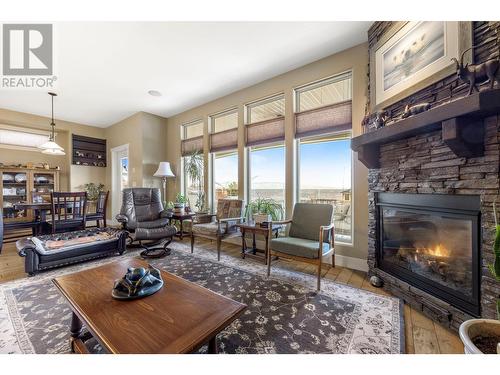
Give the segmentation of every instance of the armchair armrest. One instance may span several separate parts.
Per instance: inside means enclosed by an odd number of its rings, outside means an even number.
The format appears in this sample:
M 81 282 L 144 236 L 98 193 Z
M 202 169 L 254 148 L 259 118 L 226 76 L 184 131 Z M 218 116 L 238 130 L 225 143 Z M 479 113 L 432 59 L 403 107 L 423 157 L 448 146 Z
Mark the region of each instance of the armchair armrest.
M 172 215 L 172 211 L 170 210 L 164 209 L 166 210 L 161 211 L 160 213 L 160 217 L 163 218 L 170 218 Z
M 231 221 L 235 221 L 244 222 L 244 217 L 235 217 L 233 218 L 225 218 L 219 219 L 217 218 L 218 231 L 221 232 L 221 225 L 225 225 L 225 228 L 227 232 L 229 229 L 229 224 Z
M 236 217 L 232 218 L 229 218 L 217 219 L 217 221 L 222 223 L 227 222 L 241 220 L 239 221 L 244 221 L 244 217 Z
M 117 214 L 116 216 L 116 220 L 121 223 L 127 223 L 128 221 L 128 217 L 125 215 L 121 214 Z
M 292 219 L 287 219 L 289 220 L 275 221 L 271 221 L 270 223 L 271 227 L 273 225 L 285 225 L 291 223 L 292 223 Z
M 320 230 L 323 231 L 327 231 L 333 229 L 334 229 L 334 223 L 329 224 L 331 225 L 325 226 L 320 226 Z
M 193 217 L 193 223 L 196 224 L 205 223 L 209 223 L 211 222 L 213 217 L 217 215 L 215 214 L 195 214 Z
M 329 224 L 331 225 L 324 226 L 326 225 L 320 226 L 319 235 L 319 244 L 323 243 L 324 234 L 326 231 L 330 231 L 330 235 L 328 243 L 329 243 L 331 247 L 333 247 L 334 241 L 334 223 Z M 321 249 L 321 245 L 320 244 L 320 249 Z

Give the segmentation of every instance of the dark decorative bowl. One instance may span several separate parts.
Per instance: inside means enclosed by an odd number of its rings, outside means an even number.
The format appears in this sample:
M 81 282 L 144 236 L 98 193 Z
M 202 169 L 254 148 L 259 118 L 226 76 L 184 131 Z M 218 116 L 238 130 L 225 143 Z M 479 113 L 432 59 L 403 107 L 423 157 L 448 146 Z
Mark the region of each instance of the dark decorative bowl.
M 128 268 L 126 275 L 121 279 L 116 281 L 112 293 L 112 297 L 121 300 L 131 300 L 145 297 L 154 294 L 163 287 L 163 281 L 159 270 L 149 265 L 147 269 L 142 267 L 138 268 Z

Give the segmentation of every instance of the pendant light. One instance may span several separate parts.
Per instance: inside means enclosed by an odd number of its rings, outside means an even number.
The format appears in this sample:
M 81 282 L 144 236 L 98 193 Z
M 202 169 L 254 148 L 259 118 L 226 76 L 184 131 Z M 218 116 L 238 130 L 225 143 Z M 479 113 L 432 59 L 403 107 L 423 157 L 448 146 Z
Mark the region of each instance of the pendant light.
M 65 155 L 64 149 L 55 142 L 55 132 L 54 109 L 54 98 L 58 94 L 50 92 L 48 93 L 51 97 L 52 107 L 52 114 L 50 126 L 51 126 L 51 131 L 49 136 L 49 140 L 43 144 L 38 147 L 43 150 L 42 153 L 52 155 Z

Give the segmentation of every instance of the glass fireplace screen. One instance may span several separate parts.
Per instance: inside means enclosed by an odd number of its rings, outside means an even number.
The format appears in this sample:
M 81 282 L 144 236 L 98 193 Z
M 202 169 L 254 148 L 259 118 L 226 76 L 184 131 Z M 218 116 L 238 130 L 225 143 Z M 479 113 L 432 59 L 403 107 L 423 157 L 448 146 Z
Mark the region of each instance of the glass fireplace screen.
M 396 268 L 402 268 L 429 281 L 454 290 L 470 298 L 473 293 L 473 221 L 465 218 L 460 218 L 433 213 L 421 212 L 390 207 L 381 207 L 382 228 L 381 239 L 381 257 L 384 263 L 388 263 Z

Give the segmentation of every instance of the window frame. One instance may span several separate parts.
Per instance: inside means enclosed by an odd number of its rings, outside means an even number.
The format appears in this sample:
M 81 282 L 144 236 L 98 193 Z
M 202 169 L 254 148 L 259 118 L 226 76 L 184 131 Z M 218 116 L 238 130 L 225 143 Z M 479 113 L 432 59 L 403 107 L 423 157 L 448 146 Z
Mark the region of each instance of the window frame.
M 286 212 L 286 195 L 287 190 L 286 179 L 286 157 L 287 153 L 285 141 L 280 141 L 278 142 L 273 142 L 268 144 L 255 146 L 249 146 L 245 148 L 245 161 L 246 169 L 245 178 L 247 182 L 245 189 L 246 201 L 250 202 L 252 197 L 251 196 L 251 158 L 252 148 L 260 149 L 265 148 L 283 147 L 284 159 L 283 167 L 284 177 L 283 200 L 283 212 Z
M 235 154 L 238 159 L 238 166 L 236 170 L 237 178 L 236 182 L 239 186 L 238 175 L 239 177 L 239 154 L 237 149 L 233 150 L 223 151 L 211 152 L 209 158 L 210 184 L 209 182 L 210 187 L 209 189 L 210 199 L 211 213 L 216 214 L 215 200 L 216 202 L 215 196 L 216 192 L 215 185 L 215 164 L 216 154 L 220 153 Z
M 205 130 L 205 123 L 202 118 L 200 118 L 184 123 L 181 124 L 181 140 L 186 140 L 199 137 L 200 136 L 192 137 L 187 137 L 187 130 L 190 126 L 194 126 L 200 124 L 202 124 L 202 132 L 201 136 L 204 136 Z
M 261 105 L 270 103 L 274 101 L 283 100 L 283 112 L 282 117 L 285 117 L 286 105 L 285 95 L 283 91 L 260 99 L 255 100 L 244 105 L 244 124 L 247 125 L 267 121 L 272 119 L 269 119 L 252 122 L 251 119 L 251 109 Z
M 205 129 L 205 122 L 202 118 L 198 118 L 181 124 L 180 128 L 181 130 L 181 141 L 188 140 L 194 138 L 200 137 L 201 136 L 187 137 L 187 130 L 190 126 L 194 126 L 202 123 L 202 131 L 201 138 L 204 137 Z M 181 180 L 181 191 L 184 196 L 187 197 L 187 186 L 188 186 L 185 167 L 185 156 L 181 156 L 181 169 L 182 173 Z M 205 175 L 205 165 L 203 167 L 203 172 Z M 204 183 L 202 187 L 205 191 Z M 203 156 L 204 154 L 203 150 L 202 152 Z M 205 164 L 205 159 L 203 163 Z
M 10 131 L 19 133 L 23 133 L 32 134 L 38 136 L 42 136 L 46 138 L 45 141 L 49 139 L 50 132 L 31 128 L 26 128 L 18 126 L 14 126 L 0 123 L 0 130 Z M 26 146 L 20 145 L 6 144 L 0 143 L 0 149 L 6 149 L 15 150 L 36 152 L 40 152 L 40 149 L 36 146 Z M 56 139 L 58 134 L 56 131 L 54 134 Z
M 301 111 L 300 110 L 300 94 L 308 91 L 316 89 L 329 84 L 339 82 L 347 79 L 351 79 L 351 99 L 346 100 L 352 100 L 352 79 L 353 77 L 352 70 L 347 70 L 342 72 L 307 83 L 293 88 L 293 110 L 294 114 L 306 112 L 323 108 L 336 104 L 338 102 L 323 105 L 313 108 Z
M 238 121 L 239 121 L 238 117 L 238 107 L 236 106 L 231 108 L 230 108 L 213 114 L 208 116 L 209 122 L 209 134 L 214 134 L 219 133 L 230 130 L 237 129 L 238 127 Z M 215 131 L 215 120 L 218 118 L 233 114 L 233 113 L 237 113 L 237 121 L 236 126 L 228 129 L 226 129 L 219 131 Z
M 295 158 L 294 167 L 295 171 L 294 188 L 294 204 L 300 201 L 300 176 L 301 172 L 300 159 L 301 142 L 306 141 L 310 141 L 314 144 L 314 141 L 321 141 L 321 139 L 338 137 L 338 140 L 352 139 L 352 130 L 350 131 L 343 131 L 295 139 L 294 145 L 295 153 L 294 152 Z M 354 246 L 354 227 L 355 213 L 354 206 L 355 202 L 354 195 L 354 153 L 351 148 L 350 152 L 351 174 L 350 172 L 351 187 L 351 231 L 350 242 L 346 242 L 336 239 L 335 242 L 343 246 Z M 330 140 L 335 142 L 335 139 Z

